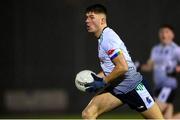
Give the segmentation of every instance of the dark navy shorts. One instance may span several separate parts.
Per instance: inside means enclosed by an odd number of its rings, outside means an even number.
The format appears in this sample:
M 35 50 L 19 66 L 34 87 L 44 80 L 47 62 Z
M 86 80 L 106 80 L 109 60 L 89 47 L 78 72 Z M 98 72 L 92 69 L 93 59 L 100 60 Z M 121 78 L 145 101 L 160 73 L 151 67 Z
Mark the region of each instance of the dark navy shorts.
M 176 89 L 173 89 L 169 87 L 161 87 L 163 88 L 156 89 L 154 95 L 155 93 L 155 96 L 159 101 L 167 103 L 173 103 L 174 97 L 175 99 Z
M 134 109 L 139 112 L 143 112 L 148 109 L 152 107 L 154 104 L 154 100 L 152 96 L 152 92 L 150 90 L 146 80 L 142 80 L 133 90 L 127 93 L 122 93 L 116 92 L 115 87 L 110 87 L 112 86 L 107 87 L 104 92 L 109 92 L 117 98 L 121 100 L 124 104 L 126 104 L 132 109 Z

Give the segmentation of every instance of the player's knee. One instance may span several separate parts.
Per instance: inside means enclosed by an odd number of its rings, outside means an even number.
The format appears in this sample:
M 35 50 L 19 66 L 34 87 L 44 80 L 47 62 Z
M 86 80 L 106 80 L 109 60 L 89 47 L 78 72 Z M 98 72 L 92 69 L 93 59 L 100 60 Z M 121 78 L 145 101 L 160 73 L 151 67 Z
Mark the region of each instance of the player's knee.
M 91 113 L 86 110 L 85 109 L 82 113 L 82 117 L 83 119 L 87 119 L 90 118 L 91 115 L 89 114 Z
M 173 107 L 173 104 L 172 103 L 168 103 L 168 106 Z
M 173 104 L 169 103 L 167 105 L 167 109 L 173 109 Z
M 89 110 L 84 110 L 82 113 L 82 118 L 85 119 L 95 119 L 97 117 L 95 113 Z

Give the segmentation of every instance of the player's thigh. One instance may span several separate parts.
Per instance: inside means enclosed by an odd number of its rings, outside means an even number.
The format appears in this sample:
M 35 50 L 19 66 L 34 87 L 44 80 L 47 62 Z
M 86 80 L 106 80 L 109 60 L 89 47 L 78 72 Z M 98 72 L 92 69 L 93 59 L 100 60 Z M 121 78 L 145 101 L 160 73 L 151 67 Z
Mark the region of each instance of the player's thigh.
M 93 115 L 95 115 L 96 113 L 97 116 L 104 112 L 110 111 L 111 110 L 123 104 L 121 100 L 117 98 L 110 93 L 108 92 L 104 92 L 106 93 L 102 93 L 98 95 L 94 96 L 90 102 L 84 110 L 83 112 Z
M 159 108 L 159 107 L 156 102 L 155 102 L 153 106 L 145 111 L 143 112 L 141 112 L 141 113 L 144 118 L 151 119 L 163 119 L 163 116 Z

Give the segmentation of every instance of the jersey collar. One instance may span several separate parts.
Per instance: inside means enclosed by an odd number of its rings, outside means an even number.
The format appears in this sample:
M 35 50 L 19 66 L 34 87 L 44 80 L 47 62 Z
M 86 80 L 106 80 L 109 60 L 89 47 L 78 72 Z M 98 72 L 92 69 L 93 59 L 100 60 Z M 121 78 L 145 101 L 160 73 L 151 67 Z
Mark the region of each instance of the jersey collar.
M 102 32 L 98 38 L 99 39 L 100 39 L 102 35 L 104 30 L 109 27 L 107 27 L 107 26 L 103 28 Z
M 161 43 L 159 44 L 163 47 L 166 47 L 173 46 L 175 43 L 172 41 L 170 44 L 164 45 Z

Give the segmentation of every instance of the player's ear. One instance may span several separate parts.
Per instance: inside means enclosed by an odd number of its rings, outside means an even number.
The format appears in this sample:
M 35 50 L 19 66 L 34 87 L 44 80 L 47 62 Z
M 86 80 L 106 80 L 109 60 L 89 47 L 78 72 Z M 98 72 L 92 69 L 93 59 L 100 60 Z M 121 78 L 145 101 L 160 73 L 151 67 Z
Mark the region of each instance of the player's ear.
M 106 22 L 106 18 L 104 17 L 102 17 L 102 23 L 100 24 L 105 24 Z

